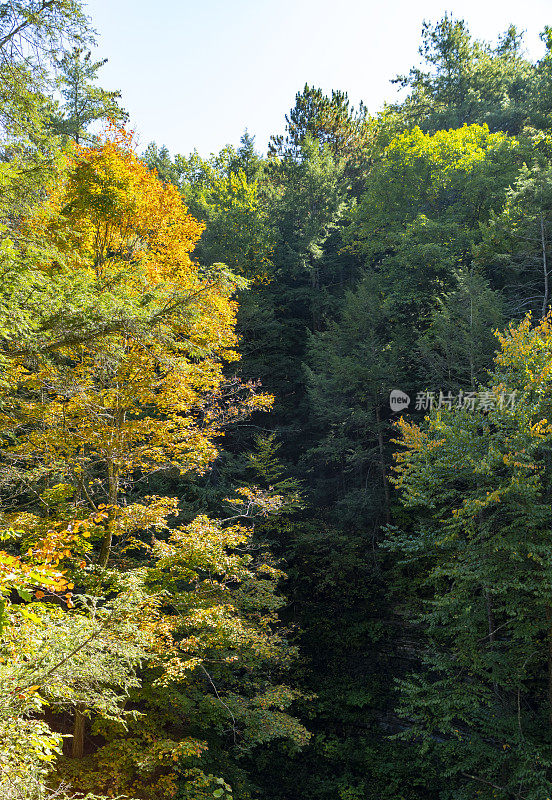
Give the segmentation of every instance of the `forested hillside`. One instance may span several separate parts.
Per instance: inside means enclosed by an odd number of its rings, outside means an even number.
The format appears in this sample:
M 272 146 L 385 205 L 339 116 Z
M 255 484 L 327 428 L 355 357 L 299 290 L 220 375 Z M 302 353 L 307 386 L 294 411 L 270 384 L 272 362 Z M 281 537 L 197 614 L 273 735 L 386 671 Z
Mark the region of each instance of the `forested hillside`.
M 376 113 L 352 106 L 343 87 L 329 94 L 306 84 L 263 155 L 246 129 L 240 144 L 209 156 L 170 153 L 159 141 L 139 150 L 119 91 L 103 89 L 92 26 L 76 0 L 19 0 L 0 5 L 0 513 L 0 795 L 7 800 L 208 800 L 547 800 L 552 794 L 552 30 L 542 31 L 545 54 L 536 64 L 526 58 L 521 34 L 511 26 L 492 44 L 474 40 L 466 23 L 447 16 L 422 28 L 422 65 L 397 78 L 404 99 Z

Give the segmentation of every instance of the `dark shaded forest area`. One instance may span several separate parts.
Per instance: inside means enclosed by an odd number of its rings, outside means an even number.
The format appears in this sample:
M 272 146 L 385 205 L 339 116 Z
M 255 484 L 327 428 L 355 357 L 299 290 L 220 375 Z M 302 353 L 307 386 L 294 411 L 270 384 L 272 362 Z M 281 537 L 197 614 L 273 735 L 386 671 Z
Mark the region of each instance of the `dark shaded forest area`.
M 396 78 L 403 99 L 374 115 L 351 106 L 346 92 L 304 87 L 264 156 L 246 130 L 239 145 L 210 156 L 172 154 L 157 143 L 138 153 L 119 92 L 100 89 L 102 61 L 94 61 L 91 25 L 75 0 L 21 0 L 0 6 L 0 505 L 0 791 L 6 799 L 132 798 L 141 800 L 548 800 L 552 792 L 552 28 L 541 33 L 546 55 L 535 64 L 525 57 L 521 33 L 511 26 L 492 44 L 474 40 L 465 22 L 446 16 L 421 30 L 422 66 Z

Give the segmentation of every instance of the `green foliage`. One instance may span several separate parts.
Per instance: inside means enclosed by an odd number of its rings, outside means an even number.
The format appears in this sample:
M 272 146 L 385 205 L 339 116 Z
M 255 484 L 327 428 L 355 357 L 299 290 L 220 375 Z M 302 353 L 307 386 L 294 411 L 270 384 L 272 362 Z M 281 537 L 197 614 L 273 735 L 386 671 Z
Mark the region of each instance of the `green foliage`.
M 483 266 L 495 286 L 501 288 L 506 299 L 511 316 L 519 318 L 529 309 L 541 317 L 546 315 L 550 302 L 550 243 L 552 224 L 552 173 L 549 157 L 543 156 L 542 149 L 549 150 L 549 139 L 539 138 L 533 165 L 524 164 L 507 194 L 503 209 L 498 213 L 492 213 L 488 223 L 483 229 L 483 241 L 478 251 L 478 261 Z
M 144 154 L 144 159 L 149 166 L 157 170 L 162 179 L 179 187 L 193 215 L 206 223 L 206 229 L 197 250 L 199 257 L 206 263 L 225 263 L 237 273 L 254 280 L 266 280 L 272 272 L 271 258 L 274 245 L 274 233 L 260 195 L 258 179 L 262 169 L 262 160 L 254 148 L 254 139 L 245 132 L 237 151 L 230 147 L 225 148 L 217 155 L 204 160 L 195 152 L 186 158 L 178 154 L 173 160 L 165 146 L 160 149 L 151 142 Z
M 434 25 L 425 22 L 422 29 L 422 41 L 419 51 L 428 69 L 412 68 L 407 76 L 398 76 L 395 82 L 411 91 L 404 103 L 395 109 L 407 124 L 416 124 L 431 132 L 474 124 L 487 124 L 492 131 L 505 131 L 512 134 L 519 133 L 525 121 L 531 114 L 531 106 L 528 101 L 535 76 L 535 66 L 523 58 L 522 35 L 511 25 L 494 46 L 472 39 L 465 22 L 446 15 Z
M 66 52 L 57 64 L 58 75 L 57 84 L 64 101 L 63 105 L 53 116 L 49 124 L 55 133 L 68 137 L 77 143 L 94 141 L 94 136 L 87 131 L 90 124 L 100 120 L 112 120 L 120 123 L 125 121 L 126 113 L 119 107 L 120 92 L 116 91 L 109 92 L 95 85 L 98 70 L 107 63 L 107 59 L 96 62 L 91 61 L 91 52 L 75 46 L 72 51 Z
M 385 149 L 374 170 L 355 212 L 350 237 L 352 245 L 368 259 L 378 261 L 392 253 L 410 249 L 421 264 L 437 273 L 453 265 L 458 266 L 471 256 L 470 249 L 480 222 L 503 201 L 506 188 L 514 180 L 521 163 L 518 141 L 501 133 L 490 133 L 487 126 L 473 125 L 453 130 L 441 130 L 432 135 L 425 134 L 418 128 L 395 137 Z
M 94 137 L 97 121 L 122 117 L 118 93 L 99 89 L 88 22 L 74 0 L 20 1 L 0 6 L 0 426 L 0 509 L 3 513 L 0 560 L 0 788 L 9 800 L 128 797 L 150 800 L 326 800 L 544 799 L 552 788 L 551 720 L 550 427 L 551 322 L 515 324 L 497 341 L 493 332 L 530 309 L 543 318 L 550 304 L 552 33 L 544 30 L 545 57 L 534 65 L 523 56 L 521 35 L 512 26 L 492 45 L 472 39 L 465 22 L 446 17 L 422 28 L 422 66 L 397 80 L 409 95 L 372 118 L 343 92 L 304 87 L 264 158 L 250 135 L 208 157 L 175 155 L 152 142 L 138 160 L 126 132 L 111 127 L 101 144 Z M 484 392 L 486 410 L 433 410 L 424 422 L 404 421 L 395 477 L 391 481 L 396 416 L 388 394 L 398 388 L 414 398 L 423 389 Z M 502 392 L 515 390 L 518 403 L 500 407 Z
M 302 747 L 308 739 L 308 732 L 287 710 L 302 693 L 276 680 L 285 673 L 296 654 L 286 641 L 285 632 L 275 628 L 277 610 L 282 602 L 275 589 L 282 574 L 273 564 L 269 553 L 252 548 L 248 531 L 238 526 L 224 527 L 201 515 L 188 526 L 160 530 L 154 542 L 150 569 L 136 571 L 146 589 L 144 612 L 138 630 L 142 629 L 148 645 L 139 682 L 135 683 L 125 708 L 126 724 L 106 712 L 95 718 L 93 733 L 102 737 L 105 743 L 76 767 L 74 761 L 58 762 L 58 774 L 80 788 L 128 793 L 151 800 L 175 795 L 180 786 L 184 797 L 204 798 L 202 789 L 226 783 L 211 776 L 210 767 L 223 771 L 237 798 L 247 797 L 249 781 L 240 763 L 256 748 L 274 740 L 286 740 L 293 749 Z M 119 583 L 120 575 L 114 570 L 112 579 Z
M 324 500 L 336 503 L 335 513 L 350 526 L 362 525 L 389 510 L 385 452 L 387 437 L 388 395 L 393 388 L 405 385 L 408 359 L 408 329 L 396 327 L 392 334 L 388 325 L 392 311 L 378 276 L 367 274 L 354 292 L 346 296 L 340 320 L 311 338 L 307 371 L 311 411 L 322 434 L 316 446 L 311 448 L 307 455 L 308 470 L 316 470 L 318 491 Z
M 193 204 L 198 217 L 206 221 L 207 229 L 201 243 L 201 255 L 209 263 L 224 262 L 239 274 L 252 279 L 266 279 L 272 270 L 271 258 L 274 245 L 272 232 L 267 215 L 261 204 L 258 185 L 255 179 L 250 180 L 241 168 L 237 173 L 231 170 L 226 176 L 211 179 L 208 186 L 194 197 Z M 184 187 L 184 196 L 187 197 L 187 191 Z
M 487 280 L 475 270 L 458 272 L 456 287 L 439 299 L 431 313 L 431 321 L 425 334 L 420 340 L 420 353 L 426 364 L 428 378 L 435 387 L 447 387 L 454 391 L 470 389 L 475 390 L 477 384 L 483 380 L 496 348 L 496 338 L 493 333 L 502 327 L 504 322 L 503 299 L 498 292 L 491 289 Z
M 529 318 L 503 335 L 491 384 L 486 390 L 495 403 L 487 412 L 433 411 L 422 427 L 403 421 L 400 425 L 405 452 L 398 454 L 397 481 L 405 506 L 415 512 L 413 528 L 391 531 L 387 546 L 398 552 L 405 570 L 416 577 L 413 610 L 427 637 L 421 652 L 422 670 L 401 682 L 403 701 L 401 712 L 408 724 L 404 737 L 413 740 L 425 757 L 438 757 L 445 775 L 455 779 L 444 797 L 471 798 L 475 782 L 482 797 L 495 797 L 497 788 L 504 796 L 516 792 L 532 800 L 548 795 L 552 789 L 550 751 L 550 634 L 549 575 L 550 479 L 548 471 L 550 447 L 549 404 L 550 325 L 548 319 L 532 330 Z M 501 402 L 502 394 L 516 392 L 515 402 Z
M 63 737 L 41 717 L 47 707 L 50 714 L 81 708 L 94 711 L 106 718 L 125 720 L 124 707 L 130 687 L 137 685 L 136 668 L 145 653 L 136 616 L 142 611 L 136 579 L 129 576 L 126 588 L 122 588 L 116 599 L 99 607 L 93 598 L 82 597 L 75 614 L 70 614 L 54 602 L 28 602 L 10 607 L 9 622 L 4 629 L 0 649 L 0 689 L 2 700 L 0 708 L 0 726 L 2 730 L 3 753 L 0 765 L 0 784 L 6 797 L 42 798 L 46 796 L 45 781 L 61 751 Z
M 8 224 L 10 229 L 39 197 L 45 182 L 52 174 L 58 151 L 58 141 L 51 136 L 46 124 L 53 104 L 51 99 L 52 85 L 49 71 L 63 44 L 80 41 L 90 37 L 88 22 L 77 0 L 56 0 L 52 3 L 33 0 L 19 0 L 2 4 L 0 16 L 0 151 L 2 155 L 0 163 L 0 225 Z

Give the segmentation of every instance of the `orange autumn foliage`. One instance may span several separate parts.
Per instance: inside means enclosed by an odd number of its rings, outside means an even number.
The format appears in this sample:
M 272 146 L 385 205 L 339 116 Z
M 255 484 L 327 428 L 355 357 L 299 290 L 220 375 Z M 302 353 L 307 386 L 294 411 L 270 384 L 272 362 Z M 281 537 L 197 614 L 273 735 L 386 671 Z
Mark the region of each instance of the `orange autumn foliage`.
M 236 304 L 232 297 L 235 288 L 246 284 L 221 265 L 202 268 L 190 256 L 204 226 L 189 215 L 176 188 L 163 184 L 133 151 L 131 134 L 111 126 L 101 146 L 75 149 L 65 176 L 33 218 L 26 221 L 30 237 L 48 243 L 53 256 L 41 266 L 55 289 L 66 292 L 67 304 L 42 327 L 49 337 L 31 360 L 25 352 L 16 361 L 19 379 L 0 416 L 0 429 L 19 433 L 16 444 L 9 448 L 12 470 L 24 472 L 34 469 L 61 477 L 77 488 L 76 503 L 93 511 L 101 501 L 107 505 L 106 533 L 99 563 L 107 564 L 122 483 L 174 464 L 179 470 L 202 472 L 217 455 L 215 441 L 227 424 L 271 404 L 271 397 L 257 393 L 255 384 L 225 378 L 224 365 L 237 359 Z M 75 313 L 72 297 L 76 293 L 79 305 Z

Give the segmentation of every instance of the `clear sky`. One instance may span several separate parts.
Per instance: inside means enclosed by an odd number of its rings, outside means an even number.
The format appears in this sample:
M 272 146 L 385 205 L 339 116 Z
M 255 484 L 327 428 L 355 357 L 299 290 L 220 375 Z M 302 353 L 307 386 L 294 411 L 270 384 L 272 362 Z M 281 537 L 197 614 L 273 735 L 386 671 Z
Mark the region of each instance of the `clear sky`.
M 474 36 L 492 41 L 512 23 L 527 32 L 525 39 L 528 55 L 537 60 L 545 50 L 538 35 L 546 24 L 552 25 L 552 0 L 377 0 L 193 0 L 88 0 L 86 7 L 100 38 L 96 56 L 110 59 L 101 74 L 104 89 L 121 89 L 124 103 L 142 146 L 153 140 L 175 152 L 186 154 L 195 148 L 203 155 L 218 151 L 225 143 L 237 144 L 246 126 L 256 138 L 257 148 L 264 151 L 270 134 L 283 131 L 285 114 L 293 104 L 296 92 L 307 82 L 327 90 L 344 89 L 355 104 L 362 98 L 372 113 L 397 97 L 391 78 L 416 64 L 422 20 L 437 21 L 446 11 L 465 20 Z

